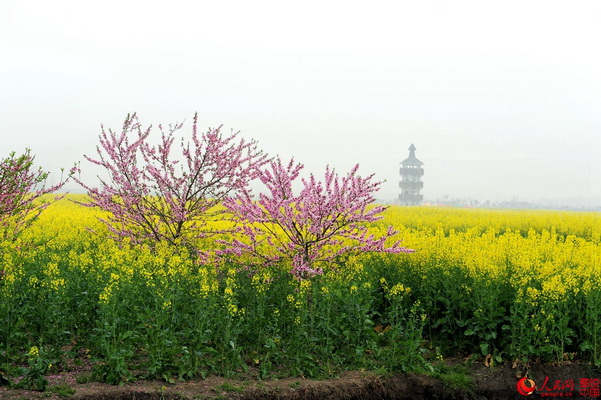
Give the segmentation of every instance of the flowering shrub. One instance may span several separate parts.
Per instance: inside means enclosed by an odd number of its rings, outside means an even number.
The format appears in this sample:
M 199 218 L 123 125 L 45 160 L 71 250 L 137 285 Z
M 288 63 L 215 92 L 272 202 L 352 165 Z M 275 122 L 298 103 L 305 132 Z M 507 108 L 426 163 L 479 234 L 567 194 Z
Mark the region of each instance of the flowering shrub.
M 18 156 L 13 152 L 6 158 L 0 161 L 0 232 L 1 238 L 10 240 L 14 239 L 37 218 L 44 209 L 49 205 L 49 201 L 43 201 L 39 198 L 46 194 L 51 193 L 63 187 L 66 181 L 61 178 L 59 183 L 48 188 L 44 186 L 49 173 L 44 171 L 41 167 L 35 168 L 34 163 L 35 156 L 31 156 L 31 152 L 28 148 L 23 154 Z
M 317 181 L 312 173 L 308 179 L 301 179 L 303 189 L 297 194 L 293 194 L 293 185 L 304 165 L 291 160 L 286 166 L 278 159 L 269 163 L 269 168 L 262 170 L 258 176 L 267 189 L 268 194 L 261 193 L 257 201 L 253 200 L 250 190 L 244 190 L 236 196 L 225 200 L 224 206 L 233 213 L 240 224 L 239 231 L 246 236 L 245 240 L 234 239 L 226 252 L 255 256 L 257 263 L 273 263 L 283 258 L 291 260 L 293 274 L 300 278 L 306 278 L 323 272 L 320 265 L 334 261 L 342 255 L 367 252 L 409 253 L 414 251 L 400 246 L 400 240 L 387 247 L 386 240 L 397 233 L 390 226 L 385 234 L 378 237 L 369 232 L 365 224 L 380 219 L 385 206 L 369 207 L 374 200 L 373 193 L 379 189 L 380 183 L 372 181 L 373 175 L 363 178 L 357 175 L 358 164 L 344 177 L 338 176 L 333 169 L 327 168 L 323 182 Z
M 224 210 L 218 206 L 226 197 L 243 189 L 266 161 L 266 155 L 258 149 L 255 141 L 248 142 L 237 138 L 237 132 L 227 135 L 221 134 L 221 126 L 199 135 L 197 131 L 197 113 L 193 119 L 191 143 L 181 139 L 181 161 L 172 151 L 176 133 L 184 124 L 170 125 L 165 131 L 160 124 L 161 139 L 157 147 L 150 144 L 151 125 L 144 131 L 135 113 L 125 119 L 121 133 L 102 128 L 97 159 L 85 156 L 88 161 L 103 168 L 108 173 L 109 179 L 101 180 L 100 188 L 91 187 L 76 179 L 86 189 L 91 200 L 84 205 L 96 207 L 111 213 L 102 219 L 115 238 L 120 239 L 128 238 L 134 242 L 146 241 L 190 244 L 196 239 L 205 238 L 216 233 L 211 227 L 210 221 L 220 217 Z

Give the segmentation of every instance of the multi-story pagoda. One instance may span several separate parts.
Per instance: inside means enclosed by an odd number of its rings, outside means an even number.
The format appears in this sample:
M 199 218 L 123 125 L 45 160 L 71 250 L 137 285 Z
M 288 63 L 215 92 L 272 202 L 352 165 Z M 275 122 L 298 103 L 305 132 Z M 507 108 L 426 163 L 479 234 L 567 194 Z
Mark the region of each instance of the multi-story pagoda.
M 410 153 L 408 158 L 401 162 L 401 166 L 400 170 L 401 180 L 399 183 L 401 189 L 401 193 L 399 196 L 399 202 L 403 205 L 419 205 L 423 199 L 423 196 L 420 192 L 424 185 L 420 178 L 424 175 L 424 171 L 422 167 L 425 164 L 415 157 L 415 147 L 412 143 L 409 149 Z

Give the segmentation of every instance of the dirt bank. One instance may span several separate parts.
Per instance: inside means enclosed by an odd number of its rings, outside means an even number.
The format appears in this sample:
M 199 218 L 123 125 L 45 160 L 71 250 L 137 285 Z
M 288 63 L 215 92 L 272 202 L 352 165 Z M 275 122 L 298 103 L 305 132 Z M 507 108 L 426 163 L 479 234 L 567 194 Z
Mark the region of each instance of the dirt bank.
M 279 399 L 283 400 L 304 399 L 379 399 L 462 399 L 494 400 L 521 399 L 534 399 L 549 396 L 557 397 L 596 398 L 580 395 L 581 379 L 590 380 L 600 378 L 601 374 L 584 364 L 544 365 L 533 365 L 528 368 L 528 376 L 536 383 L 538 390 L 528 396 L 519 395 L 515 384 L 524 373 L 526 368 L 510 364 L 491 368 L 479 364 L 466 369 L 463 377 L 468 384 L 457 385 L 456 381 L 427 375 L 407 374 L 380 376 L 372 373 L 355 371 L 343 373 L 339 378 L 318 381 L 298 378 L 265 381 L 255 380 L 229 380 L 217 377 L 171 384 L 158 381 L 143 381 L 120 386 L 113 386 L 97 383 L 77 384 L 75 377 L 67 374 L 55 377 L 51 381 L 49 391 L 43 393 L 0 388 L 0 399 L 14 400 L 45 399 L 106 400 L 110 399 L 133 400 L 166 400 L 237 399 Z M 563 390 L 553 389 L 555 381 L 562 383 Z M 570 391 L 569 382 L 574 382 L 574 389 Z

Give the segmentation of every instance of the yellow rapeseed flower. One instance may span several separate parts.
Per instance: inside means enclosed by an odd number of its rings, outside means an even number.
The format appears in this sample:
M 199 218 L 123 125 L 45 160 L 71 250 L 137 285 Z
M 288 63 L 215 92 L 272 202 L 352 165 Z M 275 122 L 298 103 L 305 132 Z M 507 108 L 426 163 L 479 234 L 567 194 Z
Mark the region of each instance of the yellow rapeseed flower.
M 39 350 L 37 346 L 32 346 L 28 352 L 29 356 L 34 357 L 40 356 L 39 355 Z

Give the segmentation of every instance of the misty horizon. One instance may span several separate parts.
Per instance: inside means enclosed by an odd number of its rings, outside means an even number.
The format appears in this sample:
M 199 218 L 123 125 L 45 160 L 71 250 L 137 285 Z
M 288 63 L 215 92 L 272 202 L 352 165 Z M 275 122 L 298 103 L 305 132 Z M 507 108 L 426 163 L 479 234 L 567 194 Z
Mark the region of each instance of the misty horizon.
M 593 50 L 601 33 L 601 4 L 590 0 L 567 5 L 540 1 L 491 4 L 474 1 L 442 2 L 379 2 L 364 8 L 345 3 L 306 2 L 299 8 L 273 1 L 192 4 L 176 0 L 168 4 L 111 1 L 93 5 L 67 0 L 52 2 L 0 2 L 0 48 L 4 61 L 0 66 L 0 157 L 30 147 L 38 165 L 51 172 L 51 180 L 80 160 L 86 181 L 94 180 L 97 173 L 83 158 L 84 154 L 94 156 L 101 124 L 119 132 L 126 114 L 136 112 L 143 126 L 186 121 L 181 134 L 189 133 L 194 112 L 199 111 L 199 130 L 223 125 L 224 132 L 237 131 L 246 139 L 255 139 L 266 153 L 306 164 L 303 173 L 322 176 L 327 164 L 343 175 L 359 162 L 359 174 L 384 182 L 375 197 L 386 202 L 399 197 L 399 165 L 413 142 L 424 165 L 424 201 L 448 198 L 476 199 L 480 202 L 526 201 L 531 203 L 601 207 L 601 76 L 601 55 Z

